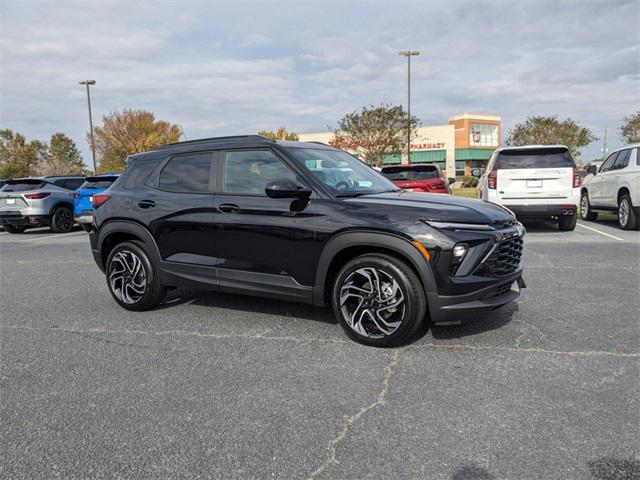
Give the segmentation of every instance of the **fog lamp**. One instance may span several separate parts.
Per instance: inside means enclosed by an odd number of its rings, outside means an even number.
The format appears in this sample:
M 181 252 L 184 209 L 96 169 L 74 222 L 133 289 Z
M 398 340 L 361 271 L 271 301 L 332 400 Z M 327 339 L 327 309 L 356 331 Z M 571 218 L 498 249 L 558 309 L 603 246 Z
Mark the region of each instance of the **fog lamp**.
M 456 245 L 453 249 L 452 253 L 454 258 L 458 260 L 462 258 L 465 254 L 467 250 L 467 246 L 465 245 Z

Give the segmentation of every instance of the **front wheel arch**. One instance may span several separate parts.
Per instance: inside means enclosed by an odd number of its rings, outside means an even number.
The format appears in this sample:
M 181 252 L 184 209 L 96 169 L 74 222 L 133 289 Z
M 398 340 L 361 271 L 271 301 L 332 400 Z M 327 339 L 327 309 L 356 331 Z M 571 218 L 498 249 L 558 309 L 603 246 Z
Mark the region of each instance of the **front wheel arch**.
M 412 268 L 420 280 L 425 293 L 432 293 L 437 292 L 437 286 L 430 266 L 422 255 L 408 239 L 390 233 L 359 231 L 349 231 L 337 235 L 328 241 L 322 251 L 316 269 L 313 303 L 319 306 L 327 305 L 328 294 L 331 290 L 331 281 L 345 263 L 357 256 L 367 253 L 381 253 L 393 256 L 402 260 Z

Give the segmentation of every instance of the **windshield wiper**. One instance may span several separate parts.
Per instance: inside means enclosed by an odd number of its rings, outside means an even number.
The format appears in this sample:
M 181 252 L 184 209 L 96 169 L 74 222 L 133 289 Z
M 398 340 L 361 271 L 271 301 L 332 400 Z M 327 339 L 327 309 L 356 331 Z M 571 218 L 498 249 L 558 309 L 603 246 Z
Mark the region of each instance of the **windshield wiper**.
M 344 193 L 338 194 L 335 196 L 339 198 L 353 197 L 357 197 L 368 194 L 365 192 L 348 192 Z

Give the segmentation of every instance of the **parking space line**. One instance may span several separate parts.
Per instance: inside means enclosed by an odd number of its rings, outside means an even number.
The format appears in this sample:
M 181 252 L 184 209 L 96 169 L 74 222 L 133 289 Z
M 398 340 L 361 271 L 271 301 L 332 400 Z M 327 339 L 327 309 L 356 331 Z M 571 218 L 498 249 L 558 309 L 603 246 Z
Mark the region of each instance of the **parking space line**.
M 25 241 L 31 242 L 50 238 L 59 238 L 82 235 L 86 233 L 84 232 L 75 232 L 73 233 L 68 233 L 61 236 L 61 234 L 56 234 L 48 235 L 41 237 L 25 239 Z
M 617 237 L 597 229 L 583 225 L 579 223 L 576 225 L 592 231 L 619 241 L 624 241 L 624 239 Z

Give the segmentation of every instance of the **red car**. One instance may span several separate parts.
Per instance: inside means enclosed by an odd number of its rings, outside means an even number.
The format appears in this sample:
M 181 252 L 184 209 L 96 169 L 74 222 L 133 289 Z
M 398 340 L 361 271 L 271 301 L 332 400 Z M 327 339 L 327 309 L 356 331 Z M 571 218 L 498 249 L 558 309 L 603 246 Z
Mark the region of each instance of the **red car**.
M 407 165 L 403 165 L 384 167 L 381 169 L 381 173 L 399 187 L 409 191 L 429 193 L 435 193 L 450 194 L 450 189 L 448 184 L 444 179 L 440 169 L 437 165 L 431 164 L 411 164 Z

